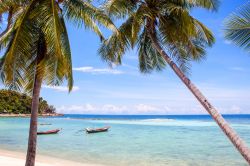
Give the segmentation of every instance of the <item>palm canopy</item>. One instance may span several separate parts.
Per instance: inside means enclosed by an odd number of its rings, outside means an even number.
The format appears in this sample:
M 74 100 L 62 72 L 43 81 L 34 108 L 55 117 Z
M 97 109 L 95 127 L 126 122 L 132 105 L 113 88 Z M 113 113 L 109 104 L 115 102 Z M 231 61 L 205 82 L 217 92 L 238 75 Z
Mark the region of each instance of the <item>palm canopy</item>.
M 4 13 L 9 13 L 8 24 L 7 31 L 0 36 L 0 50 L 5 48 L 6 50 L 0 64 L 1 73 L 0 73 L 5 85 L 15 89 L 20 89 L 24 88 L 26 91 L 31 92 L 34 84 L 34 77 L 35 73 L 39 76 L 43 78 L 44 82 L 49 85 L 59 85 L 64 79 L 68 80 L 68 86 L 70 91 L 73 85 L 72 70 L 71 54 L 69 41 L 67 31 L 65 24 L 65 18 L 81 27 L 82 23 L 87 28 L 91 29 L 103 39 L 103 36 L 97 24 L 101 24 L 111 29 L 115 30 L 115 28 L 108 16 L 87 1 L 81 0 L 45 0 L 41 1 L 37 0 L 3 0 L 0 4 L 0 16 Z M 45 53 L 42 58 L 38 59 L 39 51 L 44 51 Z
M 237 10 L 236 12 L 232 14 L 226 19 L 225 24 L 225 35 L 226 39 L 231 41 L 237 45 L 244 48 L 248 51 L 250 51 L 250 2 L 248 2 Z
M 203 58 L 205 54 L 205 47 L 210 46 L 214 43 L 214 38 L 210 30 L 198 20 L 191 16 L 190 10 L 197 7 L 204 8 L 212 11 L 217 10 L 218 4 L 217 0 L 158 0 L 108 0 L 104 7 L 110 16 L 125 19 L 125 20 L 118 30 L 120 32 L 113 33 L 113 35 L 101 45 L 99 52 L 102 58 L 110 62 L 121 63 L 122 56 L 126 51 L 128 49 L 137 45 L 139 60 L 139 67 L 141 71 L 145 73 L 150 72 L 153 70 L 161 70 L 167 65 L 164 59 L 152 44 L 152 40 L 150 37 L 150 33 L 155 35 L 159 44 L 165 48 L 172 57 L 179 65 L 182 70 L 186 71 L 190 60 L 199 60 Z

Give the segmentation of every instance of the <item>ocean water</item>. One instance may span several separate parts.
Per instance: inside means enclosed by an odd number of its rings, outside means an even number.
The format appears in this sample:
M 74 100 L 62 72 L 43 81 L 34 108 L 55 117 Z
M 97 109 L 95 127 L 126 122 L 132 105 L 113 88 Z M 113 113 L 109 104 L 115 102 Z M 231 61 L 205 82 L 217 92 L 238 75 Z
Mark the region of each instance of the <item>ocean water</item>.
M 50 156 L 85 163 L 101 164 L 109 166 L 246 166 L 248 165 L 237 151 L 209 116 L 205 115 L 194 115 L 190 116 L 184 115 L 160 116 L 147 116 L 131 115 L 127 116 L 107 115 L 66 115 L 62 117 L 39 118 L 39 123 L 50 123 L 53 125 L 45 126 L 39 126 L 40 131 L 58 128 L 62 129 L 60 133 L 56 135 L 42 135 L 38 136 L 38 154 Z M 25 152 L 27 147 L 27 143 L 29 122 L 29 118 L 0 118 L 0 149 L 4 149 Z M 226 115 L 225 118 L 247 143 L 250 146 L 250 115 Z M 109 132 L 93 134 L 87 134 L 82 130 L 87 127 L 101 127 L 107 125 L 111 127 Z

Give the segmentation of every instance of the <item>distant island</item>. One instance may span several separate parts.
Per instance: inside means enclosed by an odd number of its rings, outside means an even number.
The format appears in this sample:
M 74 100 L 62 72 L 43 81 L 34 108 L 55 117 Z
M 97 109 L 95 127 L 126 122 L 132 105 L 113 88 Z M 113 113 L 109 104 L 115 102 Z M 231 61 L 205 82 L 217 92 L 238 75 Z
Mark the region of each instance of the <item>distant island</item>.
M 0 116 L 9 117 L 7 116 L 16 117 L 14 116 L 22 117 L 26 117 L 30 116 L 31 110 L 31 104 L 32 98 L 26 94 L 24 93 L 20 93 L 15 91 L 9 90 L 0 90 Z M 54 106 L 48 104 L 48 102 L 41 97 L 40 96 L 39 103 L 39 116 L 62 116 L 62 114 L 57 114 Z

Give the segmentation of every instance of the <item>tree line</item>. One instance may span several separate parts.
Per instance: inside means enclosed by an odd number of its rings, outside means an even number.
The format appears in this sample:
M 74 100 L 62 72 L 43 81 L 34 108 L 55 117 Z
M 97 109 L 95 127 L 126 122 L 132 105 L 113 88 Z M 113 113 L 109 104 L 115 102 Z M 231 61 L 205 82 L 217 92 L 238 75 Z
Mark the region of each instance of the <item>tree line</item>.
M 31 97 L 24 93 L 20 93 L 15 91 L 7 90 L 0 90 L 0 114 L 12 114 L 10 113 L 17 114 L 30 114 L 31 112 L 31 105 L 32 99 Z M 48 102 L 41 97 L 39 99 L 39 114 L 48 113 L 55 113 L 56 108 L 55 110 L 54 106 L 48 104 Z

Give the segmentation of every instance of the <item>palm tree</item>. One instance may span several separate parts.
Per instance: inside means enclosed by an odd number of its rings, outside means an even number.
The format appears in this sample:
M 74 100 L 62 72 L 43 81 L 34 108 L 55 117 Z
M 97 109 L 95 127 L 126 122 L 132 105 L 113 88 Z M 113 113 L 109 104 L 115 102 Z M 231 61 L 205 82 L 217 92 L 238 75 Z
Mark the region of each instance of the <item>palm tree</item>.
M 24 89 L 28 93 L 32 94 L 32 100 L 30 126 L 28 145 L 26 160 L 26 166 L 34 166 L 35 164 L 37 133 L 37 128 L 38 106 L 41 87 L 43 83 L 48 85 L 57 86 L 67 79 L 69 91 L 71 91 L 73 86 L 71 54 L 69 41 L 64 19 L 66 18 L 74 23 L 78 26 L 84 25 L 87 28 L 91 29 L 103 39 L 103 35 L 98 27 L 97 23 L 99 23 L 114 30 L 115 28 L 108 16 L 105 15 L 104 12 L 98 9 L 89 3 L 89 1 L 77 0 L 3 0 L 0 4 L 0 16 L 4 13 L 8 13 L 8 24 L 5 30 L 1 33 L 0 40 L 0 49 L 6 48 L 5 53 L 0 62 L 0 74 L 4 84 L 8 87 L 13 89 L 20 90 Z
M 227 40 L 231 41 L 237 45 L 244 48 L 248 51 L 250 51 L 250 1 L 248 1 L 248 2 L 239 8 L 236 12 L 237 13 L 233 13 L 226 19 L 225 24 L 225 37 Z
M 109 0 L 104 6 L 105 9 L 110 16 L 120 18 L 125 21 L 122 23 L 117 32 L 113 33 L 101 46 L 99 50 L 101 57 L 109 63 L 121 63 L 122 57 L 127 50 L 136 46 L 138 48 L 139 66 L 141 73 L 148 73 L 154 70 L 161 70 L 165 67 L 167 63 L 181 80 L 193 94 L 201 104 L 212 117 L 250 165 L 250 152 L 246 144 L 230 126 L 216 109 L 191 81 L 184 73 L 189 67 L 189 62 L 201 60 L 205 55 L 205 48 L 212 45 L 214 42 L 214 37 L 208 28 L 199 21 L 190 15 L 190 10 L 196 8 L 202 8 L 214 11 L 218 8 L 218 0 L 198 0 L 194 1 L 186 0 Z

